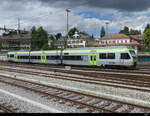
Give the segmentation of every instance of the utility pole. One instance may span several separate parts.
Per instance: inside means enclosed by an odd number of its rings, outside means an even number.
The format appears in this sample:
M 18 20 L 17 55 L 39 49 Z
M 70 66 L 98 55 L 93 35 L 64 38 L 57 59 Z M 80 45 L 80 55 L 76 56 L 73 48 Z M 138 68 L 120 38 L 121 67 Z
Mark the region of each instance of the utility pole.
M 68 9 L 66 9 L 67 15 L 67 38 L 65 40 L 65 47 L 63 48 L 67 48 L 67 42 L 69 38 L 68 31 L 69 33 L 69 12 L 72 12 Z
M 20 18 L 18 18 L 18 34 L 20 34 Z
M 108 28 L 109 22 L 104 23 L 106 24 L 106 36 L 108 33 Z

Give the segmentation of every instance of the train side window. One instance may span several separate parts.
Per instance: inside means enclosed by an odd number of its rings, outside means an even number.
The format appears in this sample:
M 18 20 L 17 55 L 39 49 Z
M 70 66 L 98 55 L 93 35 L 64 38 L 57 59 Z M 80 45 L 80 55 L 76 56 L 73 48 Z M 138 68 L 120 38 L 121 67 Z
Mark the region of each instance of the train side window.
M 77 61 L 82 60 L 83 60 L 82 56 L 63 56 L 63 60 L 79 60 Z
M 115 53 L 108 53 L 107 58 L 108 59 L 115 59 Z
M 121 53 L 121 59 L 130 59 L 130 57 L 128 53 Z
M 60 60 L 60 56 L 46 56 L 46 59 L 49 60 Z
M 12 54 L 10 54 L 10 58 L 13 58 L 15 56 Z
M 106 59 L 107 57 L 106 58 L 106 53 L 101 53 L 100 55 L 100 59 Z

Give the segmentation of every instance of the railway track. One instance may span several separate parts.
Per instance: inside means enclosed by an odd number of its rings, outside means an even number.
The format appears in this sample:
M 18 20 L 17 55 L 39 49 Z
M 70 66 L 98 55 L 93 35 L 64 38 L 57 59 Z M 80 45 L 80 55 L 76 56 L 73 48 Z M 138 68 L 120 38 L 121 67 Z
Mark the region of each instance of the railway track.
M 77 82 L 87 83 L 92 84 L 108 86 L 118 88 L 123 88 L 128 89 L 141 91 L 146 92 L 150 92 L 150 78 L 146 78 L 146 79 L 139 78 L 139 81 L 136 77 L 135 79 L 129 77 L 125 78 L 122 78 L 122 76 L 115 75 L 114 77 L 106 75 L 102 75 L 94 73 L 93 74 L 86 72 L 88 73 L 76 71 L 60 71 L 61 73 L 52 74 L 48 73 L 32 71 L 27 70 L 23 70 L 8 68 L 1 67 L 0 69 L 6 71 L 10 72 L 21 73 L 30 75 L 34 75 L 39 76 L 44 78 L 45 77 L 59 79 L 63 80 L 67 80 Z M 76 74 L 76 76 L 71 76 L 67 74 Z M 82 78 L 81 76 L 82 74 Z M 84 76 L 86 77 L 83 77 Z
M 51 86 L 49 86 L 33 82 L 21 80 L 19 79 L 15 79 L 11 77 L 5 76 L 0 75 L 0 82 L 21 88 L 38 93 L 49 99 L 53 99 L 53 100 L 58 102 L 61 104 L 67 104 L 70 106 L 75 107 L 81 109 L 86 109 L 87 112 L 108 113 L 124 113 L 141 112 L 148 113 L 150 112 L 150 108 L 137 105 L 135 105 L 118 101 L 116 100 L 112 100 L 104 98 L 91 95 L 85 94 L 78 92 L 73 91 L 55 87 Z
M 0 113 L 16 113 L 16 110 L 19 110 L 14 108 L 13 107 L 5 103 L 0 103 Z
M 129 70 L 125 69 L 121 69 L 117 68 L 119 69 L 104 68 L 87 67 L 83 67 L 73 66 L 72 69 L 80 70 L 95 71 L 100 71 L 111 72 L 115 72 L 120 73 L 118 72 L 123 73 L 129 73 L 144 74 L 150 74 L 150 67 L 146 66 L 145 68 L 145 66 L 141 66 L 140 68 Z M 14 63 L 10 63 L 6 62 L 8 63 L 3 63 L 0 65 L 13 66 L 15 67 L 16 66 L 27 68 L 29 67 L 30 68 L 32 67 L 33 68 L 45 70 L 51 70 L 56 68 L 57 69 L 64 69 L 64 66 L 53 65 L 43 64 L 28 64 L 22 63 L 24 64 L 20 63 L 18 64 Z

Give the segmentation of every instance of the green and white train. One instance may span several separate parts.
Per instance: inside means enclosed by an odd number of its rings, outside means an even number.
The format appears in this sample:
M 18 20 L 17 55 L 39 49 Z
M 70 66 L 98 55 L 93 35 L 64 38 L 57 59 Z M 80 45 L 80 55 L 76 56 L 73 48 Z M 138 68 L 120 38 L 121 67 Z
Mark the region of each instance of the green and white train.
M 65 65 L 69 65 L 88 66 L 97 66 L 101 67 L 110 66 L 119 66 L 132 67 L 136 67 L 137 61 L 137 55 L 134 50 L 130 47 L 124 46 L 112 46 L 108 47 L 96 47 L 80 48 L 76 48 L 61 50 L 56 50 L 38 51 L 24 51 L 8 52 L 7 59 L 12 62 L 32 63 L 54 64 L 58 65 L 61 64 Z

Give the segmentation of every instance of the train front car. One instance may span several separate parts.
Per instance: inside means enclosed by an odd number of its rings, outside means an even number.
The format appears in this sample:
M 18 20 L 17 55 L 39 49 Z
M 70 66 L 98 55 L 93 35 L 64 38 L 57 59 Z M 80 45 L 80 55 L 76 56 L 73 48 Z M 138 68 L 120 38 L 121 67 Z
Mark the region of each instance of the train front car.
M 8 52 L 7 55 L 7 61 L 9 62 L 13 62 L 14 61 L 15 53 L 13 52 Z
M 135 51 L 136 50 L 129 50 L 130 54 L 132 58 L 132 63 L 131 67 L 136 68 L 138 60 L 138 56 Z

